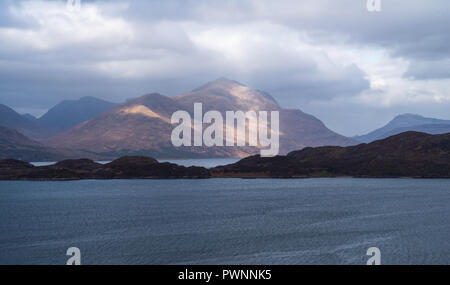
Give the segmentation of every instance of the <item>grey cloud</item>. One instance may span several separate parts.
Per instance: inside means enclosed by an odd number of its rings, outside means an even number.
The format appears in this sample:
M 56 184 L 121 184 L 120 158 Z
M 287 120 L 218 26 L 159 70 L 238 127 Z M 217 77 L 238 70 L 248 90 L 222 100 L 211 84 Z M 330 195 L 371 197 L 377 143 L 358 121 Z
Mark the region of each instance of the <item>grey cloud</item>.
M 408 78 L 419 80 L 424 80 L 445 79 L 450 78 L 450 57 L 442 60 L 429 61 L 421 60 L 413 61 L 410 65 L 407 71 L 403 77 Z
M 215 1 L 196 0 L 180 1 L 171 0 L 165 1 L 131 1 L 130 12 L 150 21 L 166 19 L 178 21 L 198 21 L 208 24 L 216 24 L 231 25 L 245 22 L 260 21 L 270 21 L 300 30 L 306 30 L 312 33 L 324 33 L 328 36 L 338 33 L 342 35 L 348 36 L 348 40 L 358 42 L 362 44 L 375 44 L 393 49 L 393 54 L 425 58 L 432 58 L 449 55 L 446 51 L 450 49 L 450 36 L 446 29 L 450 24 L 450 2 L 445 0 L 426 1 L 416 0 L 398 0 L 382 1 L 382 13 L 369 13 L 366 9 L 366 1 L 343 0 L 339 1 L 327 0 L 305 0 L 301 1 L 293 0 L 267 1 L 263 0 Z
M 336 79 L 329 78 L 311 69 L 296 73 L 285 72 L 281 74 L 268 74 L 254 75 L 247 78 L 247 82 L 251 85 L 264 90 L 275 96 L 279 100 L 282 105 L 289 106 L 293 100 L 300 104 L 313 100 L 328 100 L 337 97 L 343 97 L 352 96 L 370 88 L 370 83 L 365 79 L 365 75 L 357 66 L 353 65 L 340 69 L 341 77 Z
M 190 40 L 179 21 L 191 23 L 206 22 L 217 23 L 218 19 L 205 16 L 213 10 L 225 17 L 229 17 L 231 11 L 245 11 L 252 6 L 251 2 L 244 4 L 240 1 L 221 2 L 199 1 L 131 1 L 129 7 L 123 12 L 108 8 L 108 2 L 97 2 L 99 9 L 111 17 L 118 16 L 131 21 L 135 34 L 132 41 L 111 39 L 75 44 L 54 47 L 49 50 L 37 50 L 26 47 L 17 47 L 17 43 L 7 41 L 0 49 L 0 58 L 5 59 L 0 63 L 3 75 L 0 84 L 3 88 L 2 101 L 19 107 L 25 98 L 31 97 L 40 99 L 26 100 L 27 104 L 33 103 L 35 107 L 44 107 L 63 99 L 89 95 L 100 97 L 110 97 L 116 101 L 154 91 L 170 95 L 176 95 L 190 90 L 207 81 L 223 76 L 235 78 L 256 88 L 267 90 L 283 101 L 288 101 L 292 97 L 303 101 L 353 95 L 367 89 L 369 85 L 362 72 L 355 66 L 342 68 L 331 66 L 339 77 L 332 77 L 325 71 L 319 69 L 316 62 L 307 54 L 302 55 L 287 48 L 281 48 L 270 39 L 277 34 L 267 34 L 268 39 L 262 45 L 250 45 L 244 64 L 228 60 L 221 53 L 197 47 Z M 94 66 L 105 64 L 107 72 L 117 64 L 119 69 L 126 67 L 129 61 L 148 61 L 147 66 L 141 66 L 144 70 L 157 69 L 148 76 L 139 76 L 135 78 L 124 78 L 108 75 L 96 70 Z M 245 22 L 240 13 L 234 13 L 241 23 Z M 21 8 L 21 1 L 13 6 Z
M 450 34 L 447 30 L 450 25 L 450 2 L 446 0 L 425 1 L 419 0 L 398 0 L 382 1 L 382 13 L 369 13 L 366 9 L 366 1 L 343 0 L 339 1 L 324 0 L 320 1 L 312 0 L 296 1 L 292 0 L 270 1 L 259 0 L 237 1 L 170 1 L 132 1 L 131 12 L 144 18 L 150 13 L 152 20 L 162 19 L 178 21 L 196 21 L 211 25 L 235 25 L 241 23 L 263 21 L 271 21 L 298 30 L 306 31 L 318 41 L 333 43 L 336 39 L 363 46 L 369 45 L 382 47 L 388 49 L 392 56 L 407 58 L 412 61 L 432 61 L 448 58 L 450 47 Z
M 405 77 L 416 80 L 450 78 L 449 64 L 450 36 L 446 29 L 450 24 L 450 1 L 440 0 L 431 2 L 415 0 L 383 0 L 383 12 L 370 14 L 365 8 L 365 0 L 303 0 L 284 0 L 280 1 L 246 0 L 215 1 L 201 0 L 176 0 L 90 1 L 82 0 L 83 3 L 95 3 L 102 14 L 109 19 L 118 19 L 131 27 L 133 34 L 113 28 L 118 36 L 104 37 L 100 32 L 95 40 L 57 44 L 48 49 L 31 48 L 27 43 L 20 45 L 15 41 L 3 41 L 0 47 L 0 102 L 22 109 L 44 109 L 64 99 L 71 99 L 90 95 L 117 102 L 151 92 L 159 92 L 166 95 L 176 95 L 193 89 L 206 82 L 223 76 L 237 80 L 254 88 L 268 91 L 285 107 L 297 107 L 315 112 L 336 128 L 340 121 L 332 118 L 331 110 L 336 98 L 351 98 L 371 88 L 366 74 L 356 65 L 343 66 L 338 62 L 333 62 L 312 49 L 298 50 L 281 41 L 295 33 L 299 35 L 305 33 L 312 46 L 323 44 L 359 47 L 384 48 L 394 57 L 404 58 L 411 62 Z M 227 31 L 238 32 L 248 29 L 249 38 L 239 39 L 235 45 L 228 43 L 226 50 L 212 50 L 195 42 L 188 34 L 192 29 L 201 31 L 217 29 L 216 36 Z M 32 19 L 21 20 L 11 16 L 9 7 L 20 8 L 25 1 L 0 0 L 0 28 L 13 28 L 39 31 L 40 24 Z M 347 113 L 358 108 L 356 104 L 343 104 L 333 117 L 339 117 L 351 127 L 353 118 L 346 121 Z M 226 52 L 242 52 L 245 56 L 230 59 Z M 316 101 L 328 104 L 320 113 L 314 105 Z M 258 34 L 252 35 L 253 27 L 259 27 Z M 357 125 L 349 129 L 359 130 Z M 72 37 L 70 33 L 61 37 Z

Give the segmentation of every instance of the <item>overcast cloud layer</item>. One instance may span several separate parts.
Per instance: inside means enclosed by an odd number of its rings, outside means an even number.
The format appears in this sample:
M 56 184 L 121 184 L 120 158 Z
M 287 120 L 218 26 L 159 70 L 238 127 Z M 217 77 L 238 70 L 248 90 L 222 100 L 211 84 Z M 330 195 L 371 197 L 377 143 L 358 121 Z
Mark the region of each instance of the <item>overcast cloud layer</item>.
M 272 94 L 284 107 L 299 108 L 320 118 L 332 129 L 346 135 L 362 134 L 380 126 L 398 114 L 408 112 L 450 120 L 450 32 L 450 0 L 425 1 L 421 0 L 382 0 L 382 12 L 372 14 L 366 10 L 366 0 L 302 0 L 271 1 L 259 0 L 213 1 L 200 0 L 124 1 L 82 1 L 80 11 L 67 9 L 65 1 L 30 1 L 0 0 L 0 103 L 8 105 L 23 113 L 30 112 L 37 115 L 62 100 L 93 96 L 116 102 L 152 92 L 173 96 L 190 90 L 219 77 L 226 77 Z

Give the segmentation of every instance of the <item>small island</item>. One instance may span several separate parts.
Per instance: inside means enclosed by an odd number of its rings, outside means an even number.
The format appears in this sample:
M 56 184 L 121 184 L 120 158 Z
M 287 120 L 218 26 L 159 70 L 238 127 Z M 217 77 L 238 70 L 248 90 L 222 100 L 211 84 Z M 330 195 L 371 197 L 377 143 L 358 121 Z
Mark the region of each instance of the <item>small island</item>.
M 100 164 L 88 159 L 66 160 L 57 163 L 53 165 L 36 167 L 29 163 L 17 160 L 8 159 L 0 161 L 0 180 L 70 180 L 93 179 L 191 179 L 210 178 L 210 173 L 206 168 L 198 167 L 185 167 L 170 163 L 160 163 L 156 160 L 150 157 L 138 156 L 133 157 L 123 157 L 106 164 Z

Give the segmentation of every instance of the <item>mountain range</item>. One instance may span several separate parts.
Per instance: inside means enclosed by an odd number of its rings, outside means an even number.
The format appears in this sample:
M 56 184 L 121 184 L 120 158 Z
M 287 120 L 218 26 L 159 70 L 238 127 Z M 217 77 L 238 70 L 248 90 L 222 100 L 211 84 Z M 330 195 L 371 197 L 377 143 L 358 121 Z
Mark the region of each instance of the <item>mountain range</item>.
M 407 114 L 398 116 L 385 126 L 366 135 L 352 138 L 345 137 L 330 130 L 318 119 L 299 110 L 282 108 L 271 95 L 259 90 L 254 90 L 236 81 L 220 78 L 197 88 L 190 92 L 174 97 L 169 97 L 156 93 L 146 95 L 117 104 L 92 97 L 84 97 L 78 100 L 66 100 L 56 105 L 40 118 L 36 118 L 29 114 L 21 115 L 5 105 L 0 105 L 0 149 L 0 158 L 19 158 L 25 160 L 59 160 L 65 158 L 87 158 L 101 160 L 111 160 L 121 156 L 143 155 L 161 158 L 247 157 L 261 152 L 259 147 L 174 147 L 171 142 L 171 132 L 175 126 L 171 122 L 171 115 L 178 110 L 185 110 L 193 117 L 193 103 L 203 103 L 203 113 L 212 110 L 217 110 L 225 117 L 226 111 L 278 111 L 280 115 L 280 154 L 284 154 L 307 147 L 334 146 L 349 146 L 381 139 L 410 130 L 434 134 L 450 132 L 450 121 L 426 118 L 417 115 Z
M 419 115 L 411 114 L 404 114 L 396 117 L 384 126 L 365 135 L 359 136 L 354 137 L 354 139 L 362 143 L 369 143 L 373 141 L 382 139 L 398 134 L 409 131 L 413 131 L 426 133 L 431 134 L 437 134 L 450 133 L 450 120 L 443 120 L 423 117 Z
M 114 108 L 59 135 L 47 139 L 43 141 L 47 145 L 55 147 L 63 146 L 88 152 L 95 156 L 106 157 L 115 157 L 127 155 L 145 155 L 163 158 L 196 157 L 244 157 L 260 152 L 258 147 L 173 147 L 170 137 L 174 127 L 171 123 L 171 117 L 173 113 L 179 110 L 187 111 L 193 116 L 194 103 L 202 103 L 204 111 L 215 110 L 225 115 L 225 111 L 280 111 L 280 146 L 281 154 L 308 146 L 335 145 L 351 145 L 357 143 L 352 139 L 342 136 L 330 130 L 318 119 L 299 110 L 282 109 L 270 95 L 261 91 L 254 90 L 238 82 L 222 78 L 204 85 L 188 93 L 175 97 L 168 97 L 155 93 L 143 96 L 129 101 Z
M 41 140 L 61 133 L 85 121 L 89 120 L 106 111 L 114 107 L 116 104 L 93 97 L 83 97 L 78 100 L 65 100 L 50 109 L 41 117 L 37 118 L 29 114 L 21 115 L 11 108 L 4 105 L 0 104 L 0 125 L 7 128 L 14 129 L 35 140 Z

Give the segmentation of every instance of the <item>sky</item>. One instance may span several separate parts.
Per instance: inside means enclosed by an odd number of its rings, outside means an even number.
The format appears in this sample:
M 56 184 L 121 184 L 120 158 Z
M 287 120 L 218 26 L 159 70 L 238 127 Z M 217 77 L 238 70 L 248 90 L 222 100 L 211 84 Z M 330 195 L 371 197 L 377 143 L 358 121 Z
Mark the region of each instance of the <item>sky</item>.
M 295 108 L 318 117 L 332 130 L 348 136 L 366 133 L 383 125 L 403 112 L 450 120 L 450 0 L 381 0 L 381 12 L 370 12 L 367 8 L 367 0 L 177 0 L 146 1 L 142 0 L 93 1 L 81 0 L 81 6 L 68 6 L 66 1 L 40 1 L 0 0 L 0 103 L 7 105 L 22 113 L 29 113 L 38 116 L 62 100 L 93 96 L 114 102 L 122 102 L 127 99 L 154 92 L 169 96 L 179 95 L 220 77 L 236 80 L 252 88 L 269 92 L 284 108 Z

